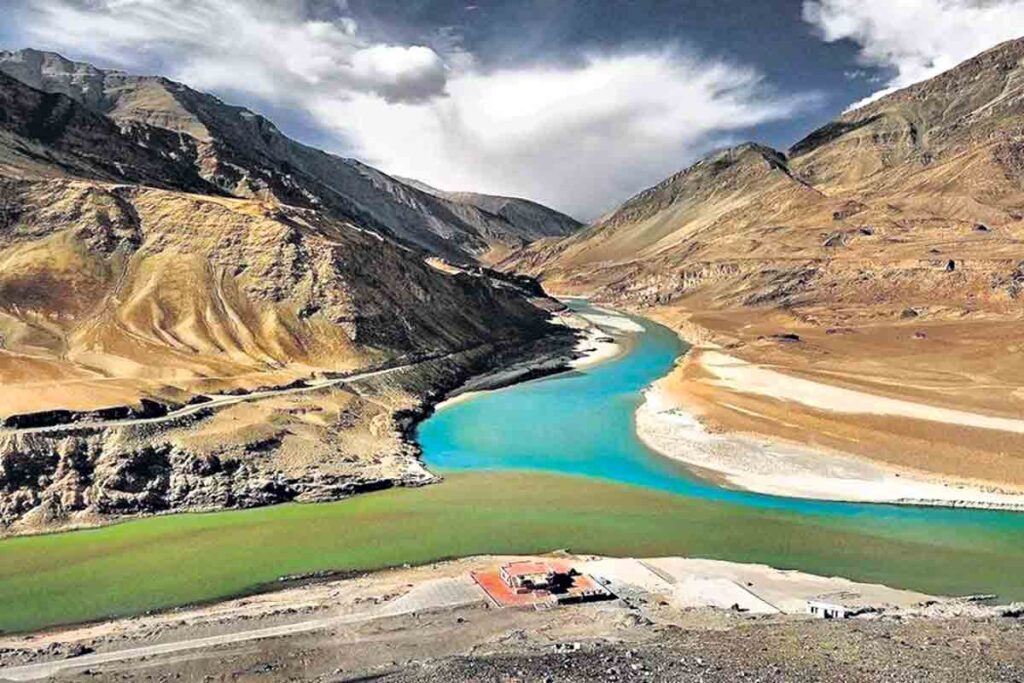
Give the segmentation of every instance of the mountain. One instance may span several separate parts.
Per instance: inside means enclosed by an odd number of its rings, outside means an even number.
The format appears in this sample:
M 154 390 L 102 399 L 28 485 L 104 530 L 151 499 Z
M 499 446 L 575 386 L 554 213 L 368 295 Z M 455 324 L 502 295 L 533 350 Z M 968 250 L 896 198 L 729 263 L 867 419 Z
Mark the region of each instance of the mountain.
M 651 279 L 680 268 L 691 268 L 699 260 L 731 262 L 741 253 L 746 260 L 753 255 L 750 250 L 773 251 L 781 247 L 789 254 L 789 248 L 777 240 L 756 240 L 766 217 L 786 210 L 804 224 L 825 198 L 811 187 L 792 176 L 783 154 L 756 144 L 745 144 L 713 155 L 633 197 L 589 228 L 560 241 L 544 240 L 513 257 L 515 264 L 525 271 L 539 273 L 560 288 L 590 290 L 596 286 L 624 303 L 648 304 L 665 302 L 672 294 L 663 288 L 684 285 L 674 277 L 653 289 Z M 642 273 L 647 279 L 636 279 Z
M 168 134 L 160 129 L 138 128 L 124 134 L 113 121 L 88 109 L 62 94 L 40 92 L 0 72 L 0 167 L 5 175 L 82 176 L 111 181 L 122 180 L 162 187 L 221 194 L 219 189 L 202 178 L 195 168 L 184 168 L 172 158 L 157 151 L 148 140 Z
M 564 214 L 532 201 L 520 198 L 490 195 L 470 192 L 452 192 L 440 190 L 420 181 L 406 178 L 399 178 L 403 183 L 452 203 L 457 213 L 473 224 L 481 226 L 483 232 L 504 244 L 513 244 L 518 236 L 523 246 L 527 243 L 548 237 L 569 235 L 583 226 L 580 222 Z M 497 250 L 488 257 L 493 261 L 506 254 L 500 254 Z
M 40 52 L 5 53 L 0 71 L 0 425 L 0 534 L 101 522 L 121 515 L 258 505 L 291 500 L 324 500 L 389 486 L 432 482 L 406 432 L 433 402 L 467 378 L 509 364 L 544 359 L 550 369 L 572 356 L 576 333 L 548 322 L 554 303 L 528 278 L 508 277 L 476 265 L 457 267 L 477 253 L 526 241 L 508 219 L 482 210 L 460 217 L 464 205 L 427 194 L 355 161 L 340 159 L 290 141 L 262 118 L 166 80 L 105 72 Z
M 356 160 L 338 157 L 291 140 L 264 117 L 167 79 L 99 69 L 88 64 L 68 60 L 57 54 L 28 49 L 15 52 L 0 52 L 0 71 L 39 91 L 66 96 L 91 111 L 107 118 L 130 135 L 146 137 L 146 144 L 180 166 L 180 173 L 196 173 L 225 194 L 329 212 L 339 219 L 351 220 L 453 261 L 470 262 L 491 252 L 520 247 L 538 236 L 563 236 L 580 225 L 566 216 L 549 210 L 511 212 L 466 210 L 467 204 L 417 189 Z M 532 220 L 518 220 L 525 212 Z
M 899 315 L 912 296 L 940 296 L 945 305 L 977 305 L 978 299 L 1003 312 L 1015 311 L 1017 238 L 1024 225 L 1024 39 L 1001 45 L 937 77 L 846 114 L 807 136 L 784 153 L 751 142 L 714 154 L 632 198 L 588 228 L 561 240 L 543 240 L 514 255 L 505 265 L 538 274 L 558 288 L 598 291 L 607 298 L 638 305 L 666 304 L 699 295 L 719 306 L 772 304 L 807 311 L 817 305 L 842 303 L 875 309 L 863 315 Z M 864 268 L 890 274 L 860 287 Z
M 1024 397 L 1016 390 L 1024 376 L 1016 339 L 1024 327 L 1024 39 L 999 45 L 938 76 L 841 115 L 782 152 L 752 143 L 717 152 L 632 198 L 594 224 L 566 238 L 539 240 L 498 265 L 539 277 L 550 291 L 587 294 L 599 301 L 640 310 L 674 327 L 692 341 L 714 344 L 747 361 L 765 364 L 826 383 L 867 388 L 876 394 L 998 415 L 1024 414 Z M 713 424 L 823 444 L 919 469 L 1024 486 L 1024 464 L 1011 453 L 1024 444 L 1012 435 L 961 431 L 909 420 L 872 420 L 798 409 L 797 404 L 760 401 L 715 384 L 713 372 L 701 366 L 699 348 L 679 372 L 676 389 Z

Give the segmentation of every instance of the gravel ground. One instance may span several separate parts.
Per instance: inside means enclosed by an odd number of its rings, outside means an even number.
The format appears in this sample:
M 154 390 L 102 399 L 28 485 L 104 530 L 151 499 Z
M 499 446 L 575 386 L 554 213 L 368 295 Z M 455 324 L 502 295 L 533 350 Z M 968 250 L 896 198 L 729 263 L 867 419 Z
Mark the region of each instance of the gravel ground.
M 720 631 L 663 629 L 641 644 L 623 644 L 606 642 L 558 644 L 545 651 L 522 654 L 498 653 L 486 656 L 449 658 L 406 668 L 383 678 L 392 683 L 420 683 L 448 681 L 706 681 L 908 681 L 1024 681 L 1024 624 L 1009 619 L 985 620 L 951 619 L 930 621 L 820 622 L 765 623 Z

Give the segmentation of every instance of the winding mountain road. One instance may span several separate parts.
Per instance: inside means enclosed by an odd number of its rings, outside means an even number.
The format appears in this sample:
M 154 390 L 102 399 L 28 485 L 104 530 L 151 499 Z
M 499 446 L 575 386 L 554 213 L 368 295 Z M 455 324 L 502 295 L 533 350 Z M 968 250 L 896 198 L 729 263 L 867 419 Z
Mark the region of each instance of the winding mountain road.
M 211 396 L 209 401 L 188 405 L 156 417 L 103 420 L 87 422 L 72 422 L 53 425 L 33 427 L 10 427 L 0 428 L 0 433 L 11 432 L 22 434 L 32 434 L 112 428 L 137 425 L 156 424 L 172 421 L 198 413 L 241 403 L 262 400 L 275 397 L 319 391 L 331 387 L 356 382 L 405 370 L 426 362 L 450 358 L 467 351 L 463 350 L 446 354 L 428 357 L 410 363 L 358 373 L 339 378 L 320 380 L 304 386 L 276 389 L 268 389 L 242 394 L 224 394 Z

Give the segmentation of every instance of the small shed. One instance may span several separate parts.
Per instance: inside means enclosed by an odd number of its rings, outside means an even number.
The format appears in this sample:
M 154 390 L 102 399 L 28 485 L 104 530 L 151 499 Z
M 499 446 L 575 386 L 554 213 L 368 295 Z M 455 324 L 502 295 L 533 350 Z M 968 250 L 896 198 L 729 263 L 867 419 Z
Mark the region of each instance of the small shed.
M 807 600 L 807 607 L 808 613 L 819 618 L 826 619 L 845 619 L 851 615 L 851 610 L 845 606 L 840 604 L 815 600 Z

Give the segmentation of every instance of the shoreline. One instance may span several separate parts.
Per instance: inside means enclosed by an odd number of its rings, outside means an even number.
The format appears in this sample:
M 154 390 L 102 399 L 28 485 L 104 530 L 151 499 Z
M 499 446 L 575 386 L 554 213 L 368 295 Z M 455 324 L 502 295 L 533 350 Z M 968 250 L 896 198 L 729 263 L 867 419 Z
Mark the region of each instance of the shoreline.
M 707 429 L 694 409 L 672 395 L 662 386 L 671 374 L 646 388 L 634 418 L 637 438 L 656 453 L 686 465 L 697 477 L 720 487 L 805 500 L 1024 512 L 1024 495 L 963 479 L 937 476 L 821 446 L 809 446 L 770 436 L 743 432 L 716 433 Z M 415 445 L 415 429 L 432 413 L 469 400 L 482 393 L 612 360 L 629 350 L 627 340 L 618 335 L 641 334 L 644 329 L 618 311 L 594 304 L 589 314 L 569 313 L 559 323 L 585 332 L 570 354 L 555 354 L 527 360 L 470 379 L 430 409 L 410 430 L 409 437 Z M 692 346 L 692 351 L 679 358 L 688 363 L 708 355 L 713 362 L 700 365 L 704 372 L 717 377 L 713 384 L 744 392 L 743 371 L 755 373 L 754 393 L 765 393 L 780 387 L 782 400 L 811 401 L 820 407 L 827 398 L 849 399 L 850 390 L 801 379 L 794 390 L 787 375 L 729 356 L 714 346 L 706 348 Z M 879 406 L 870 404 L 871 395 L 858 395 L 859 402 L 839 408 L 842 412 L 882 412 L 885 407 L 912 416 L 926 415 L 935 419 L 965 416 L 977 425 L 993 429 L 1013 422 L 1016 430 L 1024 421 L 990 417 L 890 399 Z M 742 412 L 742 407 L 721 403 L 731 409 Z M 618 332 L 614 338 L 607 330 Z
M 411 455 L 403 471 L 384 478 L 355 483 L 342 495 L 330 499 L 337 500 L 381 489 L 396 487 L 414 488 L 440 482 L 444 477 L 431 471 L 423 461 L 416 435 L 417 426 L 435 412 L 487 390 L 494 390 L 535 379 L 590 366 L 614 358 L 624 351 L 622 347 L 594 325 L 575 313 L 566 312 L 551 321 L 566 328 L 580 330 L 574 343 L 551 342 L 558 335 L 543 337 L 512 353 L 504 352 L 506 364 L 482 373 L 463 375 L 460 384 L 446 395 L 427 392 L 416 407 L 395 410 L 395 435 L 401 448 Z M 323 379 L 292 383 L 286 387 L 273 387 L 237 395 L 229 393 L 214 400 L 187 405 L 182 409 L 206 416 L 218 408 L 243 403 L 255 403 L 265 398 L 309 392 L 314 393 L 350 383 L 372 382 L 389 374 L 402 372 L 438 359 L 428 358 L 407 365 L 376 368 Z M 57 525 L 49 524 L 39 527 L 21 525 L 0 529 L 0 539 L 49 535 L 104 527 L 143 518 L 167 516 L 185 512 L 202 513 L 276 505 L 285 500 L 254 505 L 228 506 L 195 504 L 187 507 L 153 511 L 129 512 L 112 515 L 77 516 Z M 124 423 L 98 424 L 74 422 L 14 431 L 37 432 L 105 433 L 108 429 L 134 426 L 140 419 Z M 156 418 L 159 423 L 180 419 L 176 413 Z
M 630 321 L 617 314 L 611 315 L 589 316 L 573 312 L 560 316 L 556 323 L 583 332 L 569 353 L 549 354 L 526 360 L 470 378 L 461 385 L 447 394 L 444 399 L 432 406 L 432 410 L 424 419 L 433 413 L 471 399 L 483 392 L 497 390 L 525 382 L 569 371 L 585 369 L 615 359 L 627 351 L 627 345 L 604 330 L 601 325 L 623 332 L 643 332 L 639 326 L 626 326 Z M 616 319 L 622 319 L 627 323 L 618 323 Z
M 692 467 L 700 478 L 736 489 L 768 495 L 822 501 L 1015 511 L 1024 511 L 1024 494 L 1001 491 L 994 484 L 990 489 L 969 481 L 935 476 L 819 446 L 807 446 L 768 436 L 739 432 L 715 433 L 704 426 L 699 411 L 665 387 L 670 374 L 644 390 L 642 402 L 636 412 L 636 436 L 654 452 Z M 823 386 L 802 379 L 795 390 L 786 375 L 729 357 L 717 350 L 699 353 L 687 357 L 684 363 L 697 363 L 702 373 L 716 377 L 709 384 L 740 392 L 748 390 L 744 382 L 744 369 L 755 373 L 752 392 L 764 394 L 779 386 L 780 400 L 813 400 L 817 406 L 836 410 L 824 397 L 844 396 L 848 390 Z M 894 406 L 915 414 L 946 416 L 944 408 L 929 412 L 930 406 L 900 402 Z M 711 355 L 712 363 L 702 363 L 703 355 Z M 722 402 L 723 406 L 743 412 L 741 408 Z M 724 379 L 715 370 L 728 369 Z M 880 410 L 877 405 L 868 407 L 868 412 Z M 846 406 L 845 412 L 859 412 Z M 865 407 L 863 399 L 855 408 Z
M 380 601 L 387 603 L 420 583 L 449 578 L 498 563 L 513 561 L 541 561 L 552 558 L 571 559 L 585 572 L 604 577 L 613 587 L 625 584 L 660 595 L 678 609 L 705 608 L 735 612 L 735 600 L 748 603 L 742 611 L 757 614 L 807 615 L 804 602 L 829 594 L 841 597 L 846 606 L 865 615 L 891 613 L 927 617 L 946 616 L 948 607 L 972 605 L 978 614 L 995 614 L 1007 605 L 983 605 L 967 597 L 934 595 L 878 583 L 779 568 L 757 562 L 741 562 L 686 556 L 661 556 L 642 559 L 560 551 L 544 553 L 470 555 L 412 565 L 399 565 L 366 571 L 342 572 L 320 576 L 297 577 L 270 590 L 257 591 L 130 616 L 115 616 L 28 631 L 0 633 L 0 650 L 43 649 L 51 643 L 82 641 L 113 634 L 123 637 L 130 631 L 147 632 L 162 627 L 172 629 L 204 623 L 225 623 L 233 618 L 241 624 L 254 619 L 287 615 L 289 606 L 318 613 L 343 595 L 352 600 L 348 610 L 373 601 L 368 599 L 377 590 L 382 590 Z

